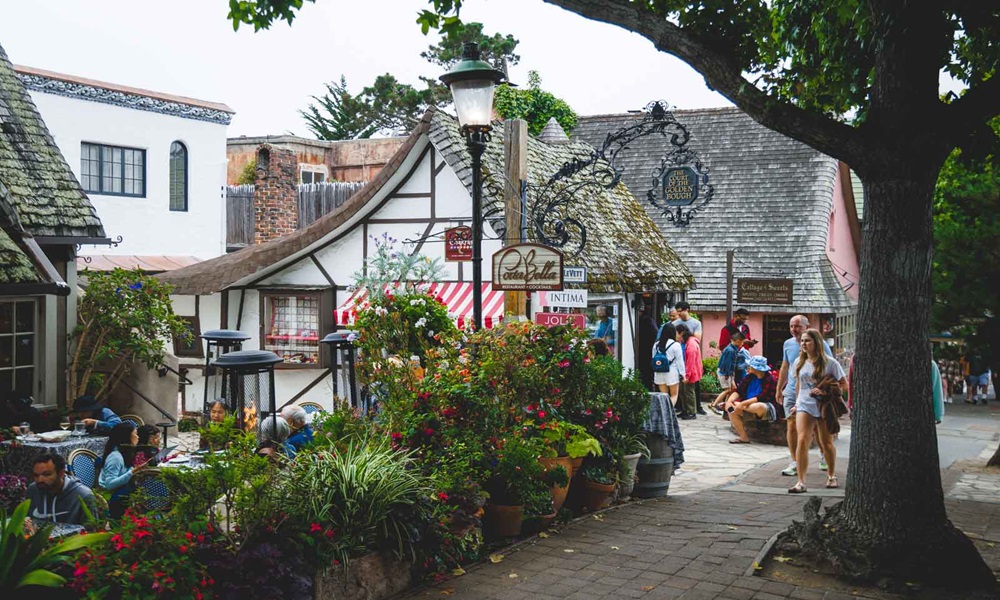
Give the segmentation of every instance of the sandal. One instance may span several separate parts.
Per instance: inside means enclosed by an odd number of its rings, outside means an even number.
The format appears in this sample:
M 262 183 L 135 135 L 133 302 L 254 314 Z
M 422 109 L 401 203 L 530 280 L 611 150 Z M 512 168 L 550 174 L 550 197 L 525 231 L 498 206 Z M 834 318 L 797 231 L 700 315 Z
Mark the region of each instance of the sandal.
M 831 489 L 840 487 L 836 476 L 829 476 L 825 487 Z
M 788 493 L 797 494 L 806 493 L 807 491 L 806 487 L 801 483 L 797 483 L 788 489 Z
M 730 444 L 749 444 L 751 440 L 744 440 L 740 438 L 734 438 L 729 441 Z

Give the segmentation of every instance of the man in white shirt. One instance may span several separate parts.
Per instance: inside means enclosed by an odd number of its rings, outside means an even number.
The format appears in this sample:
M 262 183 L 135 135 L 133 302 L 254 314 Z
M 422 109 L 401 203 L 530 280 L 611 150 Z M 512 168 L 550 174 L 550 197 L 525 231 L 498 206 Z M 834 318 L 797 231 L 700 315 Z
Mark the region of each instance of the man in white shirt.
M 678 312 L 679 318 L 673 321 L 674 325 L 684 324 L 693 335 L 701 342 L 703 333 L 701 322 L 689 314 L 690 306 L 688 302 L 683 301 L 676 303 L 675 308 Z

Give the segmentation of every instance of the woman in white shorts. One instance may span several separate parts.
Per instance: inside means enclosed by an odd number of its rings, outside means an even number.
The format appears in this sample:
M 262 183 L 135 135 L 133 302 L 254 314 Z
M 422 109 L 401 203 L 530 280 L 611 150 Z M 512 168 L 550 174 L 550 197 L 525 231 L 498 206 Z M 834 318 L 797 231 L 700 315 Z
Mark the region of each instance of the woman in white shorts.
M 676 329 L 672 323 L 667 322 L 661 327 L 659 337 L 652 349 L 653 357 L 659 352 L 665 353 L 671 365 L 668 372 L 654 372 L 653 380 L 660 392 L 669 393 L 672 403 L 676 403 L 678 399 L 678 393 L 679 383 L 683 380 L 685 372 L 685 363 L 681 344 L 676 341 Z
M 817 423 L 818 441 L 828 466 L 827 488 L 839 487 L 836 475 L 836 451 L 832 434 L 827 429 L 825 420 L 821 418 L 820 408 L 813 389 L 815 385 L 828 376 L 837 380 L 842 389 L 847 389 L 847 379 L 841 365 L 824 353 L 823 338 L 819 331 L 814 329 L 807 329 L 800 338 L 800 355 L 793 367 L 796 371 L 796 396 L 795 410 L 796 428 L 798 436 L 796 452 L 797 472 L 798 482 L 789 489 L 789 493 L 803 493 L 807 491 L 805 481 L 808 465 L 808 454 L 813 430 Z

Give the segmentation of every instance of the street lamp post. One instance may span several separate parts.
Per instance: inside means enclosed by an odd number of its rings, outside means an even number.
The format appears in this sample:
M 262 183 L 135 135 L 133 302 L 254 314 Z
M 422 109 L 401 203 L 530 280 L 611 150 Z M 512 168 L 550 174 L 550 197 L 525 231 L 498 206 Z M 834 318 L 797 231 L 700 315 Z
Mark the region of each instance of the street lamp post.
M 473 178 L 472 183 L 472 235 L 473 299 L 474 321 L 477 330 L 481 329 L 483 321 L 482 308 L 482 172 L 481 159 L 489 139 L 495 86 L 503 81 L 505 75 L 482 60 L 478 44 L 466 41 L 463 48 L 462 60 L 439 79 L 451 89 L 461 130 L 465 136 L 472 161 Z

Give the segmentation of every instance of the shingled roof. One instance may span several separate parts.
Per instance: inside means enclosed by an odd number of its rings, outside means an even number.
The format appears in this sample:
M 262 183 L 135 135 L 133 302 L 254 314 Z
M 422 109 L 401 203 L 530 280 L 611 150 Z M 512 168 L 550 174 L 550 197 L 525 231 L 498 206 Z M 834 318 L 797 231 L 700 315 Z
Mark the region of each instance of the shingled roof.
M 642 291 L 687 289 L 692 283 L 691 274 L 658 233 L 656 226 L 624 186 L 609 191 L 587 192 L 574 207 L 572 214 L 586 223 L 588 242 L 582 254 L 573 261 L 575 265 L 588 267 L 588 287 L 595 291 Z M 471 165 L 465 142 L 453 117 L 431 107 L 425 114 L 393 157 L 374 179 L 336 210 L 321 217 L 306 228 L 278 239 L 157 276 L 161 280 L 174 286 L 176 294 L 204 294 L 222 290 L 296 255 L 343 225 L 371 200 L 396 172 L 422 137 L 426 136 L 471 193 Z M 593 150 L 585 144 L 573 143 L 550 146 L 529 137 L 528 160 L 532 183 L 541 183 L 568 161 L 589 155 Z M 496 127 L 483 160 L 485 178 L 496 180 L 503 172 L 503 127 Z M 494 186 L 484 189 L 484 207 L 497 209 L 503 200 L 490 193 Z M 529 192 L 529 203 L 534 202 L 533 192 Z
M 585 266 L 588 270 L 588 289 L 598 292 L 687 290 L 694 282 L 691 273 L 667 242 L 660 236 L 655 225 L 623 183 L 609 190 L 596 185 L 580 187 L 567 207 L 567 216 L 580 220 L 586 227 L 586 244 L 578 257 L 567 260 L 575 266 Z M 593 153 L 593 148 L 583 143 L 547 144 L 530 136 L 527 141 L 528 153 L 528 210 L 537 203 L 546 200 L 540 196 L 543 184 L 564 165 L 575 159 L 585 159 Z M 445 160 L 471 193 L 472 174 L 471 161 L 464 138 L 455 119 L 441 112 L 435 112 L 430 131 L 430 138 Z M 483 157 L 484 181 L 502 182 L 504 175 L 503 125 L 494 126 L 489 144 Z M 502 214 L 502 198 L 487 193 L 488 189 L 503 189 L 498 183 L 484 190 L 484 209 L 486 213 Z M 565 181 L 572 182 L 588 177 L 587 172 L 581 172 Z M 536 241 L 533 229 L 528 227 L 528 241 Z
M 715 192 L 713 200 L 684 227 L 675 226 L 645 200 L 652 176 L 670 145 L 669 137 L 656 135 L 639 138 L 618 156 L 625 168 L 624 182 L 644 206 L 667 240 L 695 276 L 698 287 L 687 294 L 694 310 L 723 311 L 726 307 L 726 251 L 736 249 L 735 277 L 792 278 L 794 307 L 746 306 L 751 311 L 845 312 L 854 304 L 841 287 L 825 252 L 838 162 L 806 145 L 765 128 L 736 108 L 673 111 L 674 115 L 692 134 L 688 146 L 697 151 L 707 166 Z M 638 118 L 634 114 L 582 116 L 572 138 L 599 146 L 607 134 Z
M 86 239 L 105 238 L 105 232 L 95 210 L 56 145 L 2 47 L 0 47 L 0 199 L 15 212 L 17 222 L 24 232 L 34 236 Z M 4 225 L 11 227 L 16 226 L 12 219 Z

